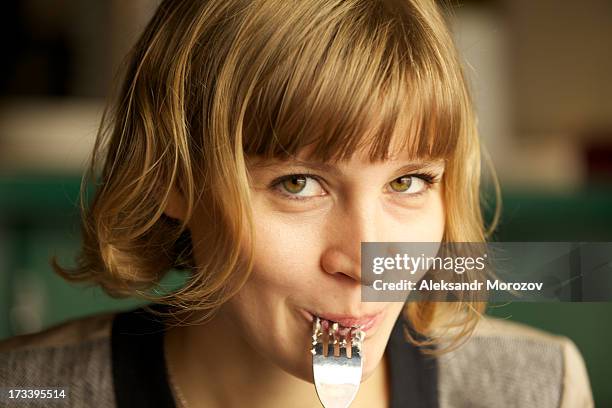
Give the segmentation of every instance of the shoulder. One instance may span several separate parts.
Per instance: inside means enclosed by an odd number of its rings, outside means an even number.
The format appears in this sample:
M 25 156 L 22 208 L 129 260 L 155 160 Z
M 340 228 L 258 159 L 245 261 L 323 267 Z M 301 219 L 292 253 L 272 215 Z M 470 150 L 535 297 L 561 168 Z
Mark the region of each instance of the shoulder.
M 585 365 L 581 355 L 573 341 L 567 337 L 553 334 L 523 324 L 486 316 L 479 322 L 473 335 L 460 347 L 439 357 L 439 372 L 440 406 L 456 406 L 458 401 L 465 401 L 466 405 L 491 406 L 499 406 L 500 402 L 504 402 L 503 406 L 574 407 L 593 407 L 592 393 Z
M 85 343 L 95 342 L 100 339 L 108 339 L 110 332 L 110 326 L 115 313 L 105 313 L 72 320 L 59 324 L 36 333 L 22 335 L 16 336 L 6 339 L 0 341 L 0 354 L 25 351 L 25 350 L 76 346 Z
M 54 387 L 67 389 L 68 396 L 71 400 L 70 405 L 105 406 L 114 406 L 112 389 L 111 350 L 110 340 L 112 323 L 115 313 L 104 313 L 66 322 L 36 333 L 17 336 L 0 341 L 0 383 L 3 387 L 28 388 Z

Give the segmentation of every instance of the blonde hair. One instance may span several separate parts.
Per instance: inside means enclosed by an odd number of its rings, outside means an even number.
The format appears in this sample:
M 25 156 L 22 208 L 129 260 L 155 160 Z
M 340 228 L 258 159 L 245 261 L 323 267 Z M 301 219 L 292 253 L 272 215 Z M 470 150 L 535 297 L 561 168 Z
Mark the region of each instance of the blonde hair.
M 443 158 L 447 161 L 443 184 L 446 219 L 444 241 L 481 242 L 487 239 L 479 200 L 481 151 L 471 99 L 458 55 L 440 10 L 432 0 L 251 0 L 200 1 L 166 0 L 161 5 L 132 51 L 123 85 L 114 104 L 106 111 L 82 185 L 81 207 L 83 244 L 75 269 L 63 268 L 53 259 L 54 270 L 68 280 L 97 283 L 112 296 L 138 296 L 185 310 L 199 310 L 208 316 L 240 289 L 252 267 L 252 246 L 239 247 L 245 235 L 254 241 L 249 201 L 248 156 L 289 158 L 308 145 L 313 147 L 311 158 L 326 161 L 342 160 L 365 148 L 371 161 L 388 158 L 393 134 L 401 134 L 399 148 L 417 157 Z M 470 332 L 485 303 L 468 301 L 448 303 L 423 301 L 407 303 L 405 313 L 418 334 L 445 325 L 434 314 L 455 317 L 463 310 L 459 339 Z M 150 293 L 171 268 L 189 271 L 188 282 L 181 289 L 155 296 Z M 203 211 L 208 234 L 201 242 L 193 243 L 187 226 L 196 206 Z M 186 217 L 179 221 L 163 214 L 172 191 L 179 191 L 186 203 Z M 208 257 L 195 266 L 192 246 L 204 244 Z M 98 187 L 90 205 L 86 201 L 87 179 Z M 99 164 L 104 164 L 98 179 Z

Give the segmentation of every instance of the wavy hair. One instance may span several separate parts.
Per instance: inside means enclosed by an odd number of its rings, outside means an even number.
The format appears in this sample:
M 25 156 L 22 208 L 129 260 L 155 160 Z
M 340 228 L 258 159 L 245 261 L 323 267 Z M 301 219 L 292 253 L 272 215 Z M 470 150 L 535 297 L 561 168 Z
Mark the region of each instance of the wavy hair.
M 330 162 L 346 159 L 364 148 L 371 161 L 385 160 L 392 144 L 416 157 L 444 158 L 447 166 L 442 180 L 446 213 L 444 241 L 484 242 L 488 236 L 481 212 L 480 187 L 481 155 L 475 112 L 460 60 L 441 10 L 433 0 L 164 0 L 129 55 L 127 68 L 117 96 L 107 107 L 81 187 L 82 243 L 75 268 L 62 267 L 52 258 L 52 266 L 64 279 L 95 283 L 113 296 L 137 296 L 183 310 L 198 310 L 208 316 L 238 291 L 251 272 L 252 246 L 243 254 L 239 244 L 246 234 L 254 240 L 249 200 L 248 157 L 288 159 L 307 146 L 312 147 L 312 159 Z M 432 333 L 434 328 L 461 326 L 454 345 L 472 330 L 485 304 L 467 299 L 457 302 L 407 302 L 404 313 L 417 333 Z M 200 242 L 192 242 L 187 225 L 196 207 L 204 209 L 208 235 Z M 187 271 L 186 285 L 167 294 L 159 290 L 159 282 L 172 269 Z M 186 218 L 177 221 L 163 213 L 174 191 L 180 192 L 186 206 Z M 194 264 L 193 245 L 205 245 L 207 257 Z M 87 198 L 88 183 L 94 183 L 95 194 L 91 203 Z M 408 339 L 423 346 L 437 339 L 419 340 L 409 334 Z

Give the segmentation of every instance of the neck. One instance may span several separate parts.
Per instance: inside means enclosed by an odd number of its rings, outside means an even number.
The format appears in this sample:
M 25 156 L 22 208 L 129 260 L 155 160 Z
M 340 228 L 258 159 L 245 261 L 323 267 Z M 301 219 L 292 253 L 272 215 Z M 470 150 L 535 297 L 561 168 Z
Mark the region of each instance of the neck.
M 295 401 L 300 401 L 300 406 L 309 407 L 320 407 L 313 384 L 302 380 L 287 373 L 263 357 L 247 343 L 223 315 L 217 315 L 205 324 L 176 327 L 169 329 L 165 337 L 166 353 L 170 374 L 176 387 L 185 400 L 187 408 L 241 406 L 262 407 L 295 405 Z M 388 397 L 386 361 L 384 357 L 375 372 L 361 384 L 360 391 L 351 407 L 368 406 L 389 406 L 386 402 Z

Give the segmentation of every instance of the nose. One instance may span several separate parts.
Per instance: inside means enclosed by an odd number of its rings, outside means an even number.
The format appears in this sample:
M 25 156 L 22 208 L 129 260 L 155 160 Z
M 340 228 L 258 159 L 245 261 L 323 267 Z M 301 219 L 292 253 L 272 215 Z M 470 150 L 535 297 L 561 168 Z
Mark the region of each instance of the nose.
M 376 242 L 379 237 L 381 218 L 378 213 L 379 208 L 375 200 L 365 200 L 355 202 L 337 208 L 327 226 L 327 230 L 323 237 L 326 245 L 321 258 L 321 265 L 324 271 L 339 278 L 347 278 L 364 285 L 372 285 L 372 282 L 362 282 L 361 263 L 361 242 Z

